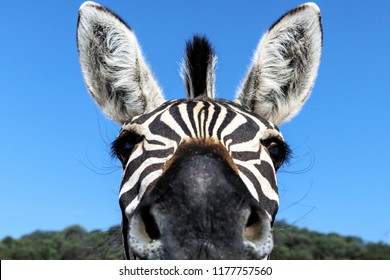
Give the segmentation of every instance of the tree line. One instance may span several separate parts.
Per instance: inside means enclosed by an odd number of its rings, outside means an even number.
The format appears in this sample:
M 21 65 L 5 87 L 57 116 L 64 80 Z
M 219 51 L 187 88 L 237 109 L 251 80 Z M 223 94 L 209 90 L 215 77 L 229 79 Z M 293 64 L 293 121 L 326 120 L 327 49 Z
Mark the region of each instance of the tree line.
M 0 259 L 27 260 L 48 260 L 52 259 L 59 260 L 83 260 L 87 259 L 94 260 L 102 260 L 123 259 L 122 243 L 120 226 L 115 226 L 105 231 L 97 230 L 88 232 L 81 226 L 75 225 L 66 228 L 61 231 L 36 231 L 17 239 L 6 237 L 0 241 Z M 342 236 L 334 233 L 330 234 L 325 234 L 304 229 L 289 225 L 285 221 L 280 221 L 275 223 L 274 229 L 275 247 L 271 255 L 271 259 L 288 260 L 288 259 L 305 260 L 319 260 L 328 259 L 332 260 L 345 259 L 360 259 L 377 260 L 381 259 L 390 260 L 390 245 L 382 242 L 377 243 L 369 242 L 364 242 L 361 238 L 350 236 Z

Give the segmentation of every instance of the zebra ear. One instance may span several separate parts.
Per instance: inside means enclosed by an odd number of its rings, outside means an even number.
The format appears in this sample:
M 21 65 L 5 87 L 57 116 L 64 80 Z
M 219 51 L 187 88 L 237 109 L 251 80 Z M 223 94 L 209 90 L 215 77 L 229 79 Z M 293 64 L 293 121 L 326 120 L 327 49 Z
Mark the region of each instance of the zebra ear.
M 131 30 L 119 17 L 100 5 L 92 2 L 86 2 L 80 6 L 77 31 L 77 44 L 82 72 L 88 89 L 92 96 L 108 117 L 122 124 L 131 120 L 134 116 L 152 111 L 165 101 L 158 85 L 145 61 L 135 35 Z
M 253 58 L 253 63 L 238 93 L 236 101 L 252 111 L 277 125 L 281 124 L 289 120 L 299 111 L 311 92 L 318 70 L 322 48 L 322 32 L 320 11 L 317 5 L 313 3 L 308 3 L 302 5 L 286 14 L 277 21 L 263 37 L 258 46 Z

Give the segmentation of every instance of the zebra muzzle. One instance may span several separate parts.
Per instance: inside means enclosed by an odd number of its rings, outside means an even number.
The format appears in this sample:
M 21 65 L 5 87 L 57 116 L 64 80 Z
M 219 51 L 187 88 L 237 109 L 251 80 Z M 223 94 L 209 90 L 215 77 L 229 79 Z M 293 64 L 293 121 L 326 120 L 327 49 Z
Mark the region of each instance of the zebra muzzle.
M 166 171 L 157 184 L 141 202 L 130 219 L 129 234 L 129 245 L 132 252 L 136 257 L 143 259 L 263 259 L 269 254 L 273 246 L 271 222 L 256 200 L 249 193 L 241 179 L 232 169 L 230 165 L 214 154 L 206 154 L 189 155 L 176 159 L 175 163 Z M 200 178 L 192 174 L 203 174 Z

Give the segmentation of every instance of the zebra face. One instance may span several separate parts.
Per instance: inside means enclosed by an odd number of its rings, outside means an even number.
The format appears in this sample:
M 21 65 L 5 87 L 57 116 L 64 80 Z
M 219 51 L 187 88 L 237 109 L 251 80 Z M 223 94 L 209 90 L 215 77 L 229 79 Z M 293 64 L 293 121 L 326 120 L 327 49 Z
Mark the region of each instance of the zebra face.
M 114 153 L 122 163 L 124 170 L 119 198 L 123 218 L 122 228 L 126 259 L 266 259 L 273 247 L 272 227 L 279 205 L 276 172 L 288 158 L 289 149 L 276 125 L 291 119 L 299 110 L 310 93 L 318 69 L 322 43 L 322 36 L 319 9 L 315 4 L 305 4 L 286 14 L 266 33 L 256 50 L 252 65 L 234 101 L 214 98 L 214 70 L 216 59 L 213 49 L 206 38 L 197 36 L 187 44 L 182 73 L 187 91 L 187 98 L 165 102 L 160 89 L 144 59 L 133 32 L 123 21 L 110 11 L 95 3 L 87 2 L 80 7 L 78 27 L 78 46 L 81 66 L 85 81 L 92 96 L 107 115 L 121 124 L 122 128 L 112 147 Z
M 281 165 L 288 155 L 288 149 L 279 131 L 273 124 L 249 112 L 240 106 L 228 101 L 204 98 L 200 100 L 180 100 L 168 102 L 153 112 L 135 118 L 124 126 L 113 146 L 114 153 L 121 159 L 124 169 L 124 174 L 120 194 L 120 203 L 124 219 L 124 234 L 132 253 L 141 258 L 187 259 L 192 258 L 256 259 L 266 257 L 272 249 L 271 227 L 278 208 L 278 198 L 275 171 Z

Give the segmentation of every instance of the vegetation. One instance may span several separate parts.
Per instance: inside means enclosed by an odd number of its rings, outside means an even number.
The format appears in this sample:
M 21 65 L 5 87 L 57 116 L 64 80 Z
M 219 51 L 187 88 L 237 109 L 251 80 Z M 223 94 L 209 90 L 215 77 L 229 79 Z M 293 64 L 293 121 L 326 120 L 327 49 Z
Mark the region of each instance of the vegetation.
M 275 238 L 275 249 L 271 255 L 271 259 L 280 259 L 285 260 L 289 259 L 308 260 L 340 260 L 344 259 L 355 260 L 379 260 L 381 259 L 390 260 L 390 246 L 384 243 L 366 243 L 361 238 L 355 237 L 345 237 L 334 233 L 328 234 L 324 234 L 304 229 L 300 229 L 294 226 L 289 225 L 284 222 L 278 222 L 275 226 L 274 236 Z
M 52 231 L 37 231 L 27 235 L 17 240 L 10 237 L 7 237 L 0 241 L 0 259 L 27 260 L 33 259 L 56 260 L 69 260 L 118 259 L 122 259 L 123 254 L 122 249 L 121 231 L 119 226 L 113 227 L 106 231 L 99 231 L 99 230 L 88 232 L 82 227 L 76 225 L 65 228 L 63 231 L 56 232 Z
M 112 227 L 107 231 L 99 231 L 99 230 L 88 232 L 82 227 L 76 225 L 65 228 L 63 231 L 56 232 L 52 231 L 37 231 L 17 239 L 7 237 L 0 241 L 0 259 L 95 259 L 122 259 L 122 243 L 120 230 L 119 226 Z M 289 225 L 284 222 L 277 222 L 275 225 L 275 248 L 270 259 L 366 259 L 390 259 L 390 246 L 384 243 L 366 243 L 362 239 L 355 237 L 344 237 L 337 234 L 324 234 L 303 229 Z

